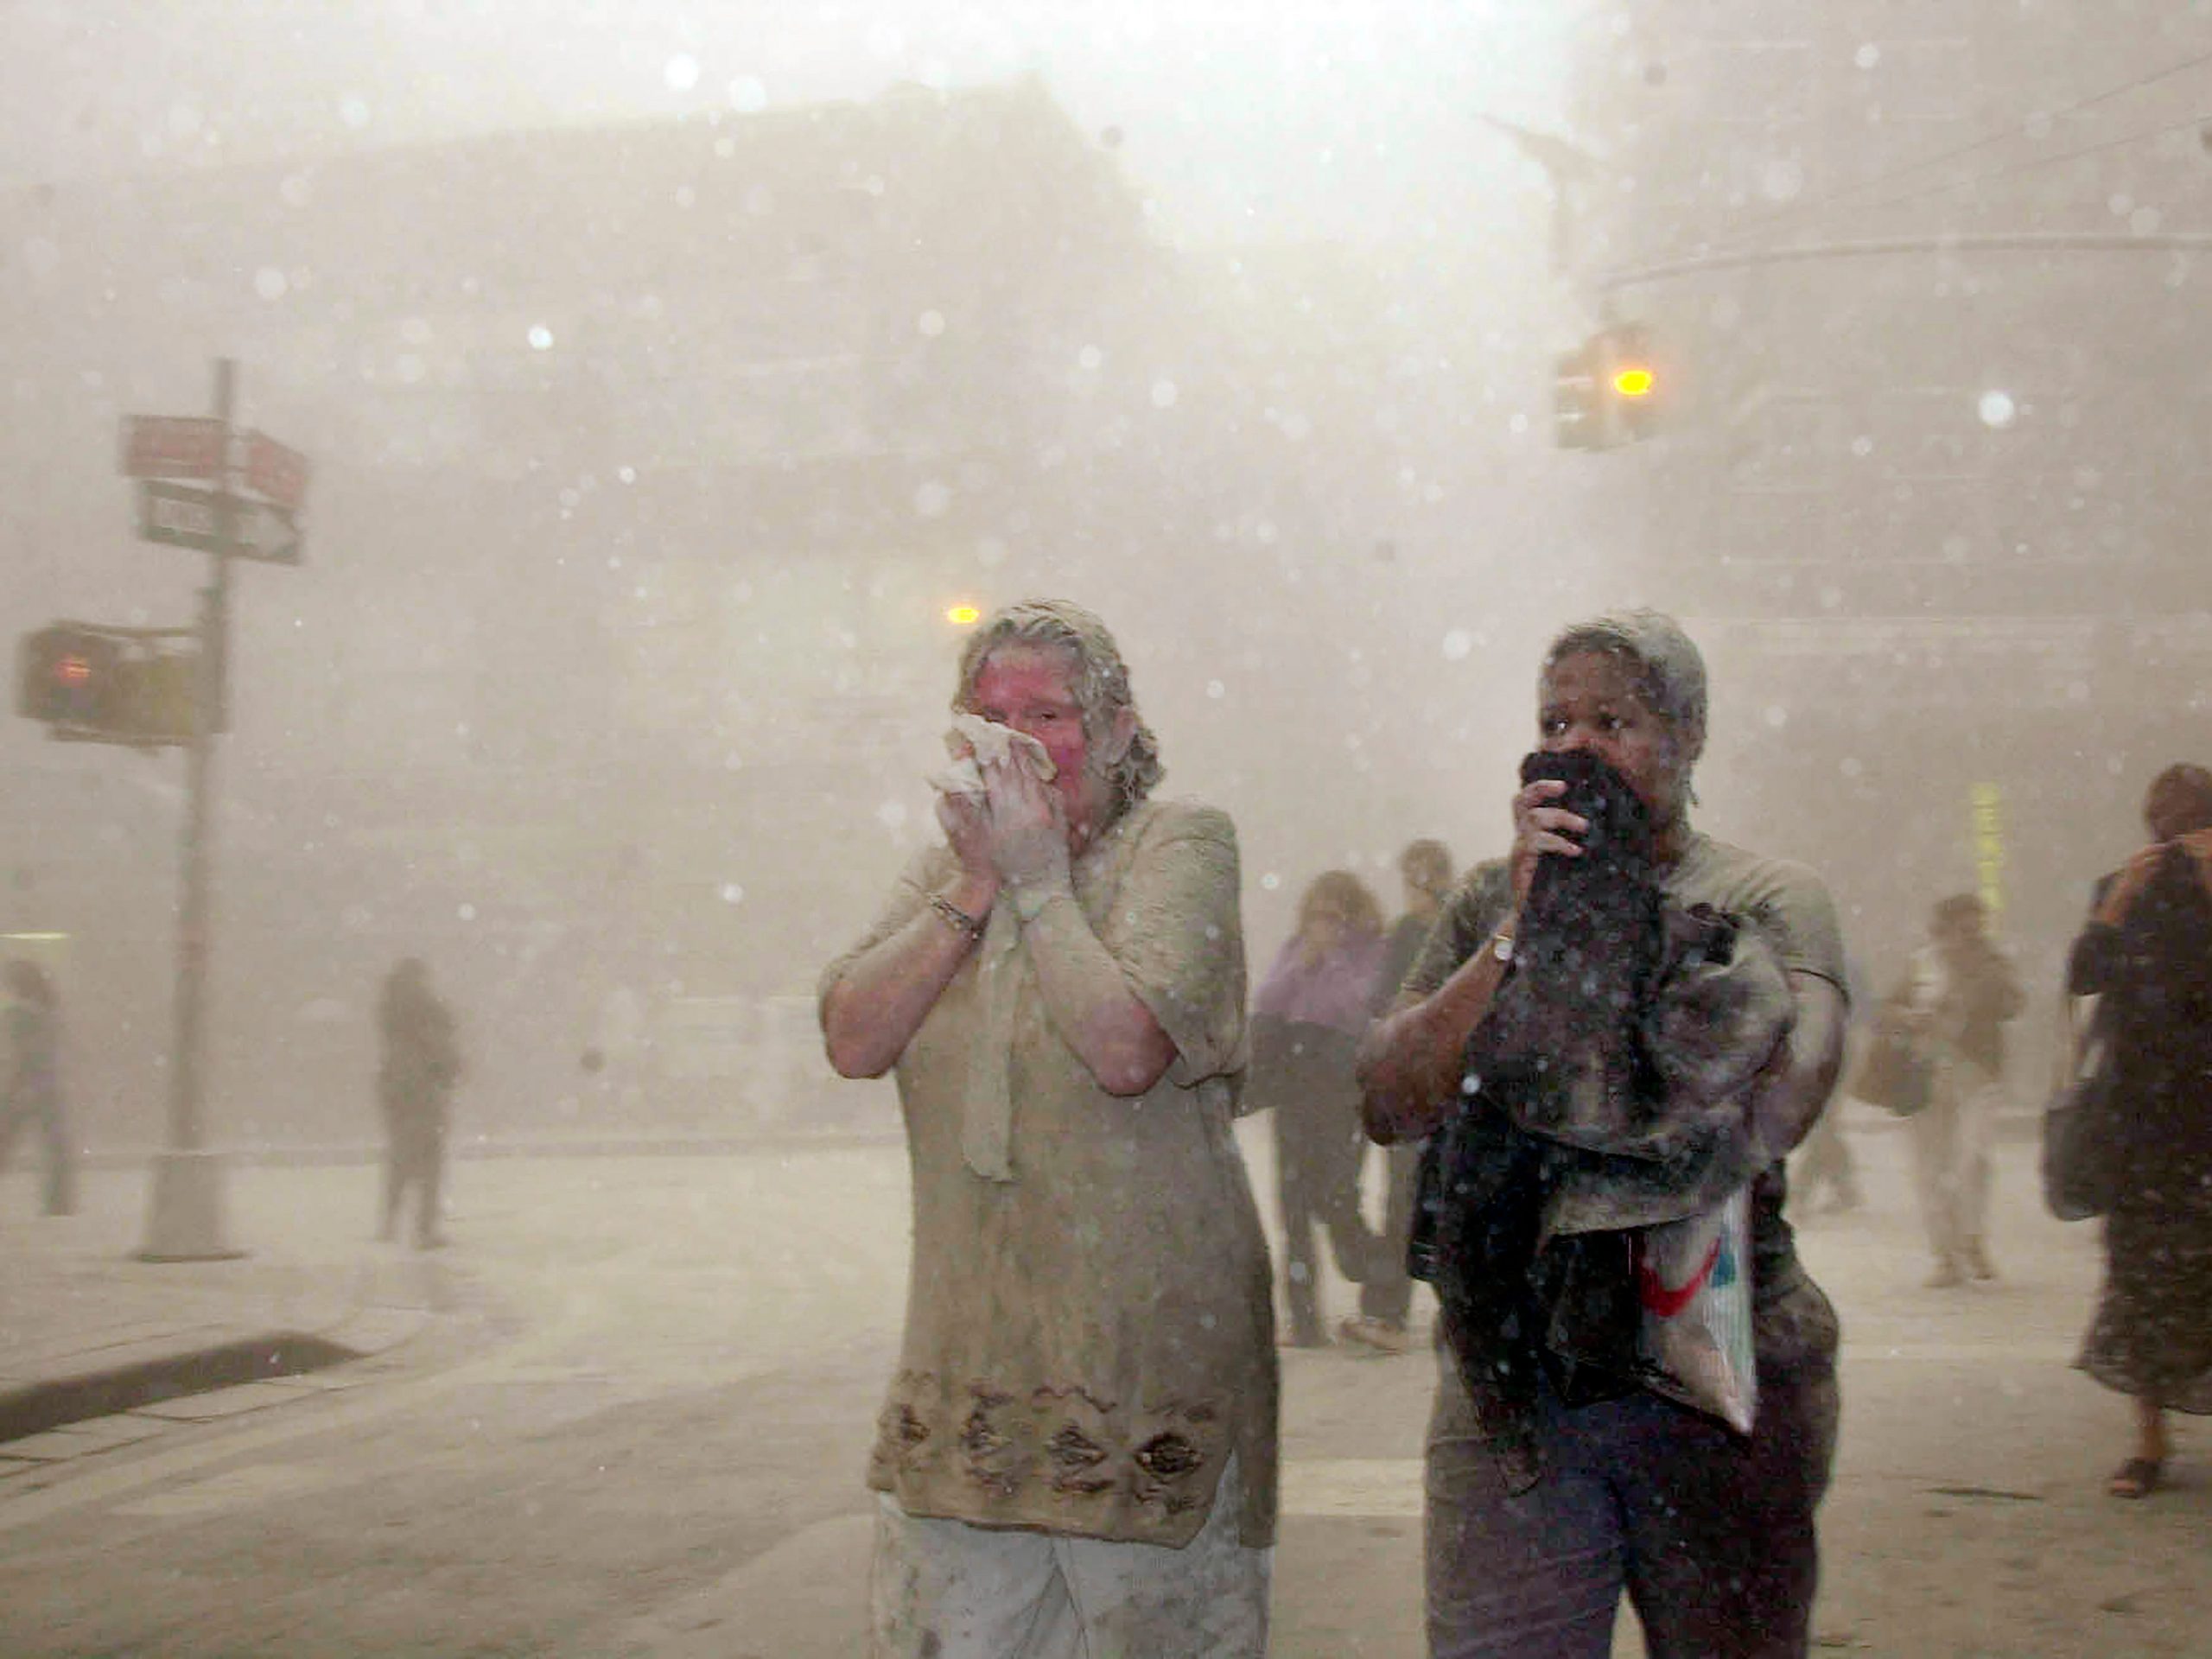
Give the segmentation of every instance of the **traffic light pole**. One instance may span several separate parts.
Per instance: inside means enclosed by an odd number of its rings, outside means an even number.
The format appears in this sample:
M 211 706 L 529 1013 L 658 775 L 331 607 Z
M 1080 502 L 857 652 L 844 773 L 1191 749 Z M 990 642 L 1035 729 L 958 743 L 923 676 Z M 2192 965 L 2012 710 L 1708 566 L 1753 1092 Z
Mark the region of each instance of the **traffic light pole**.
M 206 1148 L 202 1084 L 210 925 L 211 810 L 217 734 L 226 675 L 230 567 L 238 516 L 229 446 L 235 404 L 235 364 L 221 358 L 215 362 L 213 414 L 221 429 L 222 458 L 213 498 L 216 534 L 210 583 L 202 592 L 193 734 L 186 750 L 186 795 L 181 849 L 174 1040 L 169 1077 L 167 1147 L 156 1156 L 143 1261 L 173 1262 L 227 1259 L 242 1254 L 224 1244 L 224 1162 Z

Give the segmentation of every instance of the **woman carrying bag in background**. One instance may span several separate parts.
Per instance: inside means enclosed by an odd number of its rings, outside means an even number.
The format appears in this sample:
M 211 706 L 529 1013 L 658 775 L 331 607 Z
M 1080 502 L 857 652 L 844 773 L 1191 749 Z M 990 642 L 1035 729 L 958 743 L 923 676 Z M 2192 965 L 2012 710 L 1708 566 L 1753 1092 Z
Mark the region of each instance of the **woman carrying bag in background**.
M 2067 986 L 2074 995 L 2100 995 L 2099 1029 L 2107 1043 L 2107 1123 L 2115 1185 L 2105 1229 L 2106 1268 L 2099 1300 L 2077 1364 L 2098 1382 L 2135 1400 L 2135 1445 L 2108 1483 L 2114 1497 L 2143 1498 L 2160 1484 L 2171 1449 L 2166 1412 L 2212 1413 L 2212 772 L 2194 766 L 2173 766 L 2152 782 L 2143 809 L 2152 842 L 2099 885 L 2091 915 L 2071 949 Z

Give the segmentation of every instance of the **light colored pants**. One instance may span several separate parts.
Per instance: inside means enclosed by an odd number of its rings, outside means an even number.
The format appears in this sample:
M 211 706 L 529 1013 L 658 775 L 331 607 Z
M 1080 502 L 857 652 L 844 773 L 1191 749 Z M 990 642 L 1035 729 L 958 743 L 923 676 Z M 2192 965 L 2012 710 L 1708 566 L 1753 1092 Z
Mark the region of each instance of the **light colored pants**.
M 1209 1517 L 1196 1538 L 1181 1549 L 1141 1542 L 1116 1542 L 1026 1529 L 983 1528 L 953 1520 L 910 1516 L 887 1494 L 880 1497 L 871 1585 L 872 1655 L 877 1659 L 1259 1659 L 1265 1653 L 1273 1549 L 1244 1548 L 1237 1540 L 1241 1499 L 1233 1457 L 1222 1477 Z
M 2000 1081 L 1978 1065 L 1947 1056 L 1938 1063 L 1928 1107 L 1910 1120 L 1916 1190 L 1930 1248 L 1938 1264 L 1967 1268 L 1969 1256 L 1984 1247 L 1993 1171 L 1993 1148 L 1997 1114 L 2004 1096 Z

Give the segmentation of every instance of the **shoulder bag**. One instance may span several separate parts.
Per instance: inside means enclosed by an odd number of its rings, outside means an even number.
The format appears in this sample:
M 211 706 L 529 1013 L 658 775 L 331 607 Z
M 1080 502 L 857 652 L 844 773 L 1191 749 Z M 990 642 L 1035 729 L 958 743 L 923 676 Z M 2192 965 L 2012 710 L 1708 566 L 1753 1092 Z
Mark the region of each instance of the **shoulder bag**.
M 2101 998 L 2074 999 L 2062 992 L 2053 1091 L 2046 1105 L 2042 1125 L 2040 1168 L 2046 1206 L 2060 1220 L 2078 1220 L 2107 1214 L 2118 1196 L 2120 1160 L 2113 1121 L 2115 1079 Z M 2085 1013 L 2079 1002 L 2091 1004 Z
M 1847 1091 L 1855 1097 L 1902 1117 L 1914 1116 L 1925 1109 L 1932 1097 L 1935 1067 L 1898 1000 L 1894 999 L 1875 1012 L 1866 1044 Z

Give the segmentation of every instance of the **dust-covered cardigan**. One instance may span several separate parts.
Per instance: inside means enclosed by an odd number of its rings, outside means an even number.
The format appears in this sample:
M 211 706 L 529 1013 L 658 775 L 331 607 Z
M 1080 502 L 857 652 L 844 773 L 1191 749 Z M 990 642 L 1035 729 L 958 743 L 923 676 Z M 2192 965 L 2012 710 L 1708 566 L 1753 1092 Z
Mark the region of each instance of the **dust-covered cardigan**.
M 868 1480 L 912 1514 L 1108 1539 L 1182 1545 L 1202 1527 L 1228 1456 L 1238 1457 L 1243 1543 L 1271 1543 L 1275 1516 L 1277 1384 L 1267 1248 L 1231 1125 L 1245 1058 L 1245 977 L 1234 827 L 1221 811 L 1188 803 L 1144 803 L 1127 813 L 1074 861 L 1074 889 L 1085 918 L 1178 1051 L 1166 1074 L 1141 1097 L 1109 1095 L 1052 1025 L 1022 939 L 1008 1066 L 1013 1103 L 1011 1183 L 979 1177 L 962 1158 L 963 1103 L 982 1020 L 979 949 L 949 984 L 897 1062 L 896 1076 L 912 1160 L 914 1240 L 901 1361 L 881 1417 Z M 823 996 L 856 957 L 906 924 L 957 872 L 947 848 L 918 855 L 866 936 L 824 971 Z

